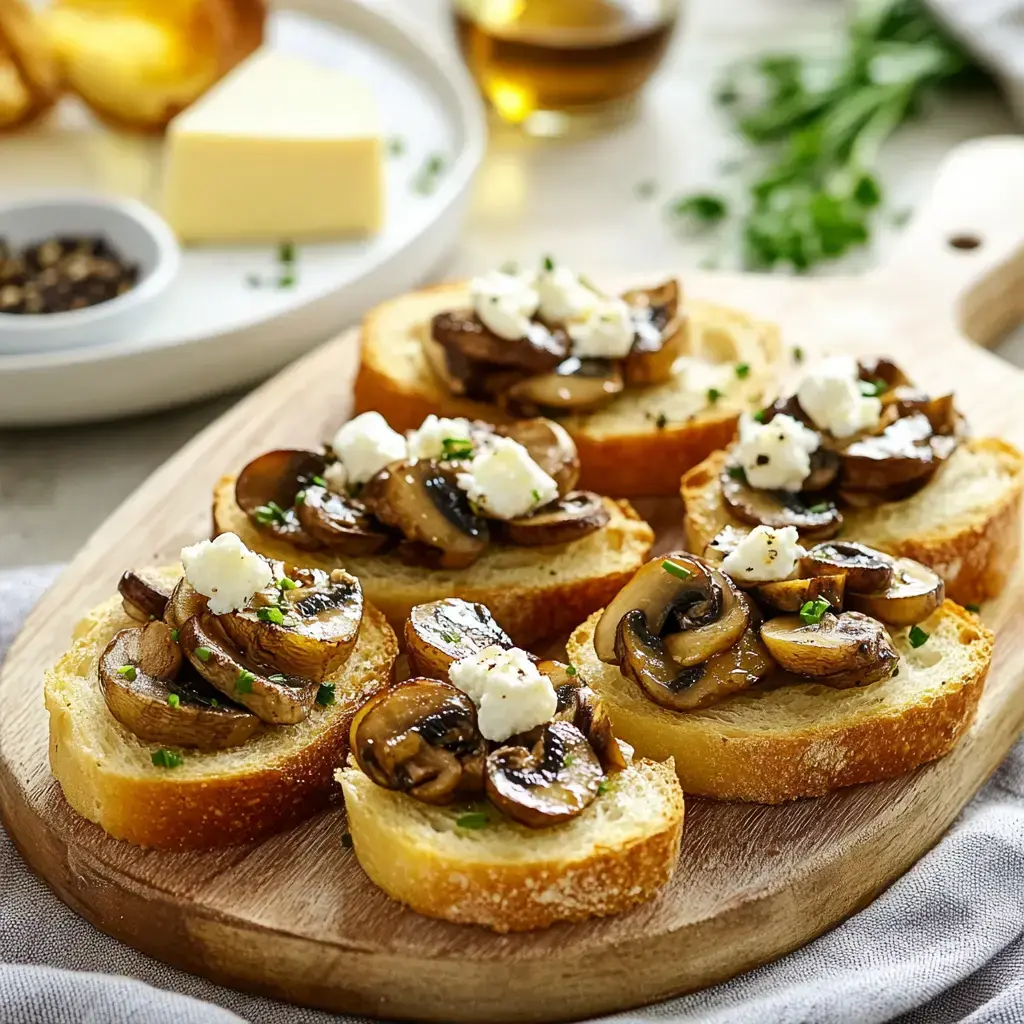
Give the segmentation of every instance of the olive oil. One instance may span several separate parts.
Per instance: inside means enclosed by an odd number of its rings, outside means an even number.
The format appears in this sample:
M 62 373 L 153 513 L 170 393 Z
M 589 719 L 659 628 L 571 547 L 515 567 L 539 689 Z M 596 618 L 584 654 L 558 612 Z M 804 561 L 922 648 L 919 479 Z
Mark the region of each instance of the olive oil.
M 658 66 L 668 47 L 678 16 L 679 0 L 453 0 L 453 16 L 458 43 L 469 69 L 488 102 L 503 120 L 520 125 L 533 134 L 556 135 L 604 127 L 630 116 L 641 89 Z

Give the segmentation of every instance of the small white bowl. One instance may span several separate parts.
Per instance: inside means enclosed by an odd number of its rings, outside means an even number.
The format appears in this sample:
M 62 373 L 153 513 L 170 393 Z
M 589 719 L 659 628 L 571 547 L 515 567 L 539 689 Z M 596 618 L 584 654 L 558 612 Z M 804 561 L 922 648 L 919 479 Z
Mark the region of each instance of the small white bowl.
M 57 236 L 104 236 L 125 261 L 139 265 L 139 279 L 134 287 L 121 296 L 83 309 L 44 314 L 0 314 L 0 354 L 25 354 L 85 347 L 93 344 L 115 342 L 131 335 L 155 310 L 177 276 L 181 258 L 180 248 L 170 227 L 159 215 L 137 201 L 82 195 L 59 195 L 0 206 L 0 236 L 16 249 Z

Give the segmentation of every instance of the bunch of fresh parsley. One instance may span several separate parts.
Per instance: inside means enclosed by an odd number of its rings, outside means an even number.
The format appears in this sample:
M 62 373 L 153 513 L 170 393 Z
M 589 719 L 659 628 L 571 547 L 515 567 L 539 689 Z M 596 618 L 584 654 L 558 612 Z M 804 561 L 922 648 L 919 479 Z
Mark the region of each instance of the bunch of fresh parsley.
M 731 109 L 740 135 L 754 147 L 768 147 L 769 159 L 749 185 L 745 205 L 738 213 L 742 264 L 754 270 L 786 265 L 800 272 L 868 241 L 872 217 L 882 202 L 883 190 L 875 174 L 878 150 L 891 133 L 920 110 L 924 96 L 931 88 L 972 71 L 967 59 L 916 0 L 861 0 L 851 21 L 846 52 L 831 62 L 791 54 L 761 57 L 732 69 L 716 94 L 717 101 Z M 674 198 L 667 206 L 671 216 L 704 225 L 723 223 L 730 214 L 725 197 L 709 192 Z

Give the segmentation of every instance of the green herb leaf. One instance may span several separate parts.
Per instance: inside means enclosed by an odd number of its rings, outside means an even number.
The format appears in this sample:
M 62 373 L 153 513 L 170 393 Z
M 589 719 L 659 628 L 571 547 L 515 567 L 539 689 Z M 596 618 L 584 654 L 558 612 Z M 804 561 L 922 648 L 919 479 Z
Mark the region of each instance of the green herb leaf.
M 831 607 L 829 602 L 822 598 L 817 598 L 806 602 L 800 607 L 799 616 L 802 622 L 806 625 L 818 624 Z
M 298 506 L 305 504 L 306 494 L 305 490 L 300 490 L 295 494 L 294 501 L 294 505 Z
M 277 588 L 283 592 L 293 590 L 298 588 L 299 584 L 286 575 L 276 581 Z
M 608 792 L 609 786 L 609 782 L 604 778 L 599 784 L 597 794 L 598 792 L 598 796 L 603 796 Z
M 712 387 L 707 390 L 707 399 L 710 404 L 714 404 L 722 397 L 723 393 L 717 388 Z
M 752 418 L 757 422 L 762 424 L 766 422 L 767 416 L 767 409 L 761 409 L 752 414 Z
M 311 478 L 313 483 L 317 486 L 327 489 L 327 483 L 323 476 L 315 475 Z
M 917 649 L 926 643 L 929 638 L 930 634 L 923 630 L 918 625 L 914 625 L 910 630 L 908 636 L 909 642 L 912 648 Z
M 335 689 L 336 684 L 332 683 L 324 683 L 319 686 L 316 698 L 316 703 L 321 706 L 328 706 L 334 704 L 336 700 Z
M 974 613 L 980 613 L 982 607 L 978 604 L 973 603 L 969 603 L 964 605 L 965 609 Z
M 792 358 L 795 363 L 802 363 L 804 359 L 804 350 L 800 347 L 794 347 L 792 350 Z
M 178 644 L 180 636 L 180 630 L 172 628 L 170 632 L 172 641 Z
M 273 606 L 265 606 L 257 609 L 257 616 L 258 620 L 279 625 L 284 625 L 284 614 L 280 608 Z
M 746 474 L 742 466 L 734 465 L 727 466 L 727 472 L 730 478 L 740 481 L 746 481 Z
M 287 676 L 281 673 L 275 673 L 267 677 L 269 681 L 277 683 L 287 683 Z
M 866 381 L 860 380 L 858 383 L 861 394 L 866 397 L 876 397 L 884 393 L 888 390 L 888 385 L 884 380 Z
M 387 156 L 391 158 L 396 158 L 404 155 L 406 149 L 404 139 L 399 136 L 390 136 L 386 142 L 385 147 Z
M 542 256 L 541 264 L 543 271 L 550 272 L 555 269 L 556 263 L 553 257 L 549 255 Z
M 539 490 L 535 489 L 531 490 L 531 499 L 535 504 L 541 502 L 541 494 Z
M 154 766 L 168 768 L 175 768 L 181 766 L 184 762 L 183 756 L 178 752 L 162 748 L 151 754 L 151 761 Z
M 196 647 L 195 655 L 200 661 L 205 663 L 208 662 L 211 656 L 211 650 L 205 646 Z
M 680 579 L 686 579 L 692 575 L 690 571 L 666 559 L 662 563 L 663 570 Z
M 281 242 L 278 248 L 278 258 L 279 262 L 286 265 L 291 264 L 295 261 L 295 248 L 293 242 Z
M 273 523 L 285 524 L 287 520 L 285 512 L 275 501 L 269 501 L 264 505 L 260 506 L 255 509 L 253 514 L 255 519 L 260 523 L 266 525 Z
M 577 670 L 572 664 L 568 664 L 565 669 L 567 676 L 573 677 L 577 675 Z
M 210 698 L 210 706 L 214 708 L 220 708 L 220 703 L 217 698 Z
M 175 693 L 169 693 L 167 699 L 167 704 L 173 708 L 178 708 L 180 705 L 180 696 Z
M 488 814 L 484 812 L 469 812 L 459 816 L 456 820 L 457 827 L 469 830 L 478 830 L 484 828 L 491 822 Z
M 243 694 L 251 693 L 253 689 L 253 683 L 256 678 L 254 673 L 245 669 L 241 669 L 238 674 L 235 684 L 235 688 L 236 692 Z
M 750 370 L 750 365 L 747 363 L 740 363 L 735 366 L 735 374 L 738 379 L 745 379 L 749 376 Z
M 117 674 L 130 681 L 135 681 L 137 674 L 136 667 L 130 664 L 126 664 L 117 669 Z
M 833 507 L 831 503 L 826 501 L 823 501 L 808 507 L 807 511 L 812 514 L 819 514 L 827 512 Z
M 428 156 L 412 180 L 412 187 L 415 192 L 425 196 L 432 195 L 437 190 L 440 178 L 446 168 L 446 160 L 443 155 L 435 153 Z
M 469 439 L 445 438 L 442 441 L 442 458 L 446 460 L 455 460 L 471 458 L 474 450 L 473 444 Z
M 440 635 L 443 641 L 450 643 L 458 643 L 461 638 L 458 633 L 450 632 L 442 632 Z
M 667 214 L 676 221 L 688 223 L 692 226 L 707 227 L 721 222 L 728 214 L 728 205 L 723 197 L 710 193 L 695 193 L 670 202 L 666 208 Z

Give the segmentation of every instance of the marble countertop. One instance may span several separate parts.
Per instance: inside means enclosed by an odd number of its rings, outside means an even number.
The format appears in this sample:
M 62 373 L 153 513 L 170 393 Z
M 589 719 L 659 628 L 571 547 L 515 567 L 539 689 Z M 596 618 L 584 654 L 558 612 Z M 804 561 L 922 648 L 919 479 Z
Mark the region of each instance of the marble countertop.
M 661 196 L 699 186 L 730 187 L 717 176 L 715 167 L 741 150 L 710 101 L 711 86 L 720 70 L 735 57 L 764 50 L 834 47 L 842 31 L 843 4 L 831 0 L 690 0 L 683 27 L 663 68 L 647 94 L 642 114 L 633 124 L 605 136 L 569 143 L 539 142 L 496 127 L 459 246 L 439 276 L 459 276 L 511 260 L 533 261 L 544 251 L 596 275 L 669 268 L 683 273 L 708 254 L 702 244 L 674 235 L 661 217 L 659 201 L 640 201 L 633 190 L 640 180 L 656 181 Z M 171 413 L 108 424 L 0 433 L 0 567 L 60 561 L 70 558 L 102 520 L 169 455 L 236 400 L 237 394 Z M 1017 131 L 1003 102 L 993 90 L 946 97 L 917 122 L 903 130 L 885 151 L 882 172 L 892 208 L 913 207 L 926 193 L 937 163 L 950 148 L 969 137 Z M 392 0 L 433 32 L 444 31 L 444 0 Z M 883 228 L 870 248 L 839 269 L 856 270 L 885 259 L 894 243 L 895 229 Z M 998 350 L 1015 364 L 1024 366 L 1024 337 L 1018 333 Z

